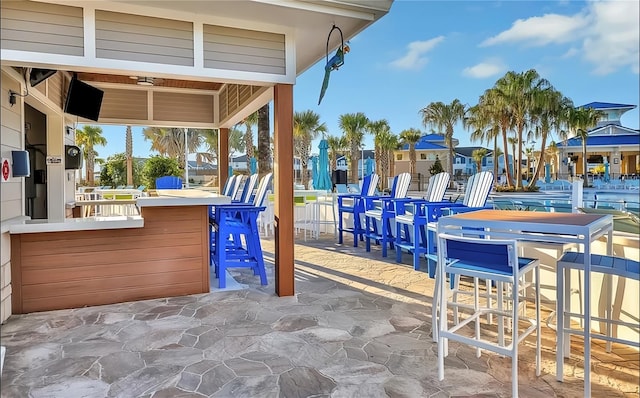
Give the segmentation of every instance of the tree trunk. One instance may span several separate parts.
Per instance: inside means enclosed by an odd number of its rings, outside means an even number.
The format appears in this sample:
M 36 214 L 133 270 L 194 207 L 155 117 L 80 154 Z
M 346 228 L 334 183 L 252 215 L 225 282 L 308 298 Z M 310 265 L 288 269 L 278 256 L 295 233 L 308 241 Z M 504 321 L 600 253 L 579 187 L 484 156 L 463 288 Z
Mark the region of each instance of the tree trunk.
M 127 185 L 133 185 L 133 164 L 132 160 L 133 156 L 132 151 L 133 153 L 132 146 L 133 145 L 132 138 L 132 133 L 131 126 L 127 126 L 126 131 L 126 159 L 127 181 Z
M 358 183 L 358 171 L 359 149 L 360 145 L 357 141 L 352 141 L 350 147 L 350 161 L 351 159 L 350 166 L 350 175 L 351 173 L 350 179 L 351 183 Z
M 589 184 L 588 185 L 587 164 L 587 141 L 586 143 L 587 138 L 583 136 L 582 143 L 582 156 L 583 186 L 585 188 L 587 188 Z
M 493 169 L 494 173 L 494 184 L 498 184 L 498 175 L 499 177 L 498 170 L 498 154 L 497 156 L 498 150 L 498 142 L 497 135 L 498 134 L 494 135 L 494 142 L 493 159 L 494 165 Z
M 269 104 L 266 104 L 258 110 L 258 169 L 260 178 L 272 171 L 271 162 L 270 133 L 269 108 Z
M 542 139 L 540 153 L 533 176 L 528 186 L 530 188 L 534 186 L 539 177 L 541 168 L 543 166 L 545 155 L 544 157 L 546 147 L 546 143 L 547 133 L 543 131 L 541 135 Z
M 88 156 L 87 163 L 87 181 L 89 186 L 95 185 L 94 184 L 94 156 L 95 155 L 91 154 Z M 91 149 L 91 153 L 93 151 L 92 147 Z

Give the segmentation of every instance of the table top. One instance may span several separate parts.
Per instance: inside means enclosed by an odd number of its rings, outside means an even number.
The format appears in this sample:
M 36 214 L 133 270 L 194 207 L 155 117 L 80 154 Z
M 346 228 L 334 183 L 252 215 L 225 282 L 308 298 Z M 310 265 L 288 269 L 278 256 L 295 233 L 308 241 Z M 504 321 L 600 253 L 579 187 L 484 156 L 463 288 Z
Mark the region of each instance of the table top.
M 96 199 L 94 200 L 76 200 L 75 203 L 76 206 L 102 205 L 115 205 L 136 204 L 138 199 Z
M 579 226 L 587 226 L 598 221 L 602 221 L 612 217 L 607 215 L 575 213 L 562 213 L 542 212 L 507 210 L 492 210 L 488 209 L 471 212 L 457 214 L 445 218 L 461 220 L 466 220 L 508 222 L 517 222 L 547 224 Z

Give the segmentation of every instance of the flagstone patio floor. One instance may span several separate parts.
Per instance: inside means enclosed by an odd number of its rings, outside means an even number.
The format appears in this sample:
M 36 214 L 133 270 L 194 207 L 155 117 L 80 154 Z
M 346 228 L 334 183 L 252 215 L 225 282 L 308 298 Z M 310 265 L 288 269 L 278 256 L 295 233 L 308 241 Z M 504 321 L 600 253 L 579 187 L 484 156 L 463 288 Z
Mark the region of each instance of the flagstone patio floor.
M 431 337 L 431 300 L 434 283 L 424 272 L 413 271 L 406 256 L 404 264 L 396 264 L 392 256 L 383 260 L 377 247 L 367 254 L 362 245 L 355 249 L 348 238 L 343 246 L 336 244 L 333 235 L 322 235 L 321 240 L 296 241 L 296 296 L 279 298 L 274 294 L 273 239 L 263 239 L 263 248 L 268 262 L 269 286 L 262 286 L 249 270 L 232 270 L 235 279 L 248 286 L 243 289 L 188 296 L 13 316 L 1 327 L 1 341 L 7 350 L 1 382 L 1 397 L 288 397 L 510 397 L 510 360 L 487 352 L 477 359 L 473 349 L 452 342 L 445 366 L 445 380 L 437 380 L 437 348 Z M 583 397 L 583 362 L 580 338 L 573 339 L 574 351 L 565 365 L 565 382 L 555 381 L 555 333 L 543 325 L 542 376 L 534 376 L 534 335 L 520 346 L 519 381 L 521 397 Z M 606 353 L 603 344 L 594 343 L 592 380 L 593 397 L 638 397 L 639 362 L 638 351 L 614 344 L 613 353 Z

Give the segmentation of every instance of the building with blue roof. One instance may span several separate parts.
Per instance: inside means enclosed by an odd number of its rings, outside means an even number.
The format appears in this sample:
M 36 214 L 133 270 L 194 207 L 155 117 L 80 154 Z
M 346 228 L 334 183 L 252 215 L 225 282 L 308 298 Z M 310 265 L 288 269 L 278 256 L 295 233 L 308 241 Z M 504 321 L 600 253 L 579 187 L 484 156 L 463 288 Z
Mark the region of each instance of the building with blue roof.
M 448 149 L 445 142 L 445 138 L 443 134 L 427 134 L 422 136 L 415 146 L 416 152 L 416 172 L 426 176 L 430 175 L 429 170 L 438 158 L 444 170 L 448 170 Z M 478 172 L 476 163 L 473 160 L 473 151 L 482 148 L 487 150 L 487 154 L 482 161 L 481 166 L 482 170 L 493 170 L 493 163 L 492 150 L 478 146 L 468 147 L 458 147 L 459 141 L 454 138 L 453 141 L 454 149 L 453 172 L 454 176 L 461 176 L 473 174 Z M 400 150 L 395 151 L 395 173 L 410 172 L 409 144 L 404 144 Z
M 601 111 L 604 116 L 593 129 L 588 132 L 587 145 L 587 155 L 588 171 L 600 164 L 608 163 L 611 177 L 616 178 L 622 175 L 632 175 L 640 173 L 640 131 L 626 127 L 621 124 L 621 116 L 626 112 L 637 107 L 635 105 L 599 102 L 594 102 L 580 106 L 584 108 L 593 108 Z M 574 175 L 584 175 L 582 156 L 582 139 L 578 137 L 570 137 L 567 141 L 558 143 L 560 162 L 559 178 L 564 179 Z

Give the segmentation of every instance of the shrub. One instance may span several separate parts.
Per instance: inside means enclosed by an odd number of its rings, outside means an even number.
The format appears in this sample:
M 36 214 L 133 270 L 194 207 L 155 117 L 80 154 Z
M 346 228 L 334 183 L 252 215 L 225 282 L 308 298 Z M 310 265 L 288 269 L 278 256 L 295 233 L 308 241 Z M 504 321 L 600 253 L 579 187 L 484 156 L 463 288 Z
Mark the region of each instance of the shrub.
M 145 161 L 142 173 L 144 182 L 147 187 L 151 189 L 155 189 L 155 180 L 160 177 L 167 176 L 173 176 L 180 177 L 183 175 L 183 171 L 180 166 L 177 159 L 158 156 L 153 156 Z
M 435 175 L 444 171 L 440 160 L 438 156 L 436 154 L 436 159 L 433 165 L 430 167 L 429 171 L 431 175 Z

